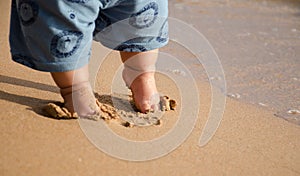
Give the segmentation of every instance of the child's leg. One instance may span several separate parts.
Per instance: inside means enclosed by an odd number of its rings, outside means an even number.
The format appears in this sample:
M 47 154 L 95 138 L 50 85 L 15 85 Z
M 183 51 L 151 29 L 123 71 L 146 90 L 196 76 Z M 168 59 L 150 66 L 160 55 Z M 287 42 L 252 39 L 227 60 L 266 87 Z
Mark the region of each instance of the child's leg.
M 94 39 L 101 42 L 103 45 L 112 49 L 120 51 L 120 54 L 125 66 L 123 73 L 123 78 L 127 85 L 131 89 L 136 106 L 142 113 L 152 109 L 157 109 L 153 105 L 159 102 L 154 76 L 154 71 L 158 48 L 165 46 L 168 42 L 168 24 L 167 20 L 168 12 L 168 0 L 159 0 L 151 1 L 145 0 L 123 1 L 113 0 L 105 10 L 100 11 L 97 21 Z M 102 20 L 102 25 L 99 25 Z
M 96 103 L 96 100 L 89 82 L 89 78 L 88 65 L 85 66 L 76 70 L 64 72 L 52 72 L 51 74 L 55 82 L 60 89 L 60 92 L 64 100 L 65 106 L 68 110 L 72 113 L 76 112 L 80 117 L 85 117 L 89 116 L 94 115 L 98 113 L 99 109 Z
M 123 77 L 124 80 L 127 85 L 131 89 L 136 106 L 140 111 L 144 113 L 150 110 L 155 110 L 156 108 L 155 106 L 159 103 L 159 99 L 154 76 L 155 72 L 155 64 L 157 59 L 158 49 L 150 51 L 144 52 L 120 52 L 121 58 L 124 64 Z

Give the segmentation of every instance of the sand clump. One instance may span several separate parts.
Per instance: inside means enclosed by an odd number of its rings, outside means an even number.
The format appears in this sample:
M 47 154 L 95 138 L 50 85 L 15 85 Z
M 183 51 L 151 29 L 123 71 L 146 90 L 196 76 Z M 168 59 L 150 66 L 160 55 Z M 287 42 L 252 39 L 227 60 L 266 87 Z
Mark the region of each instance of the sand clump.
M 63 103 L 59 102 L 55 102 L 57 103 L 48 103 L 43 109 L 47 114 L 48 115 L 53 118 L 58 119 L 76 119 L 78 118 L 77 113 L 72 113 L 67 110 L 67 108 L 65 108 Z
M 161 118 L 160 118 L 165 111 L 175 110 L 177 104 L 175 100 L 171 99 L 167 96 L 160 96 L 159 109 L 154 112 L 143 113 L 139 112 L 135 106 L 133 101 L 132 96 L 124 95 L 102 95 L 96 94 L 96 101 L 99 108 L 101 112 L 96 115 L 87 117 L 87 119 L 98 121 L 100 119 L 101 119 L 109 123 L 109 122 L 114 121 L 125 127 L 143 126 L 147 126 L 160 125 L 162 124 Z M 75 113 L 71 113 L 65 108 L 63 103 L 59 102 L 51 103 L 46 105 L 43 109 L 49 117 L 57 119 L 79 119 L 78 115 Z

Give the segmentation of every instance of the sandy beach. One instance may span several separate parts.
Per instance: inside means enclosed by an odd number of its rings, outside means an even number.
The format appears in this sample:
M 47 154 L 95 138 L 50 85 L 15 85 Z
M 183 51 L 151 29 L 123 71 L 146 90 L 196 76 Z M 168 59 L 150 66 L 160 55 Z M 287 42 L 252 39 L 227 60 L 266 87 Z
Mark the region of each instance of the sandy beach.
M 201 175 L 300 175 L 300 128 L 298 118 L 278 118 L 276 108 L 283 112 L 288 107 L 282 106 L 276 102 L 282 100 L 273 97 L 269 102 L 275 101 L 269 108 L 256 104 L 267 98 L 260 94 L 273 90 L 271 81 L 263 85 L 254 81 L 247 84 L 238 81 L 242 73 L 249 73 L 244 77 L 246 81 L 250 79 L 252 68 L 247 62 L 247 56 L 243 63 L 249 67 L 244 66 L 244 72 L 236 69 L 242 65 L 235 64 L 236 58 L 230 61 L 229 57 L 234 58 L 240 55 L 246 55 L 246 50 L 251 51 L 260 48 L 246 42 L 255 38 L 240 26 L 240 31 L 236 28 L 231 30 L 240 36 L 247 45 L 241 45 L 240 51 L 230 52 L 238 44 L 221 35 L 223 31 L 231 29 L 229 24 L 222 28 L 212 11 L 217 7 L 218 13 L 222 13 L 222 8 L 227 15 L 236 20 L 234 12 L 235 7 L 247 9 L 247 16 L 256 15 L 267 21 L 263 13 L 254 14 L 258 8 L 260 1 L 247 2 L 227 1 L 209 2 L 201 1 L 170 1 L 170 15 L 186 21 L 202 31 L 215 48 L 223 64 L 228 81 L 229 92 L 241 94 L 241 99 L 227 97 L 224 115 L 218 129 L 209 143 L 202 147 L 198 145 L 200 136 L 207 120 L 211 104 L 211 87 L 205 76 L 199 74 L 197 83 L 200 103 L 197 121 L 190 135 L 178 148 L 164 156 L 153 160 L 140 162 L 122 160 L 111 156 L 100 150 L 88 139 L 83 130 L 79 120 L 57 120 L 46 116 L 42 109 L 48 102 L 62 101 L 59 92 L 49 74 L 32 70 L 13 62 L 10 57 L 8 40 L 10 5 L 10 1 L 1 1 L 0 34 L 1 59 L 0 66 L 0 128 L 1 132 L 0 137 L 2 143 L 0 147 L 0 175 L 6 176 L 19 175 L 106 175 L 110 176 L 117 175 L 188 175 L 192 176 Z M 275 85 L 288 74 L 293 78 L 300 78 L 299 71 L 299 60 L 293 59 L 299 56 L 299 52 L 295 48 L 300 46 L 299 41 L 299 22 L 295 22 L 299 17 L 299 12 L 295 17 L 287 19 L 286 26 L 296 24 L 289 36 L 282 39 L 286 45 L 291 44 L 291 57 L 287 54 L 284 58 L 289 58 L 286 65 L 282 65 L 279 57 L 274 63 L 266 61 L 264 55 L 254 54 L 257 58 L 257 62 L 252 62 L 253 65 L 267 69 L 275 68 L 280 70 L 292 65 L 287 73 L 275 80 Z M 173 128 L 179 116 L 180 105 L 176 111 L 165 112 L 162 125 L 144 128 L 126 128 L 113 123 L 107 125 L 113 132 L 129 140 L 144 141 L 162 136 Z M 95 91 L 102 95 L 109 95 L 111 91 L 112 80 L 117 69 L 121 64 L 118 53 L 112 51 L 106 58 L 100 58 L 103 62 L 95 79 Z M 159 91 L 177 100 L 180 104 L 181 99 L 177 85 L 165 75 L 157 74 L 157 83 Z M 292 102 L 285 103 L 290 107 L 299 108 L 299 94 L 297 99 L 298 82 L 287 82 L 287 86 L 278 91 L 293 90 L 286 95 Z M 272 1 L 264 1 L 270 3 L 265 6 L 271 13 L 273 8 L 278 11 L 282 8 L 293 12 L 294 7 L 290 8 Z M 172 43 L 162 50 L 167 51 L 172 51 L 182 58 L 193 58 L 187 53 L 177 51 Z M 92 58 L 101 56 L 105 49 L 93 42 L 93 51 Z M 257 96 L 258 102 L 253 103 L 248 99 L 254 95 L 252 91 L 257 84 Z M 177 10 L 184 10 L 190 7 L 192 16 L 176 13 Z M 268 51 L 280 56 L 286 51 L 279 51 L 274 48 L 270 47 Z M 186 61 L 191 67 L 191 72 L 201 68 L 192 62 Z M 203 14 L 202 21 L 198 21 L 198 14 Z M 277 30 L 281 30 L 280 23 L 276 23 Z M 114 148 L 126 148 L 126 146 L 110 146 Z M 200 13 L 195 14 L 195 8 Z M 276 34 L 279 39 L 282 36 Z M 223 40 L 229 42 L 224 44 Z M 105 123 L 101 121 L 95 123 Z M 220 33 L 215 32 L 219 29 Z

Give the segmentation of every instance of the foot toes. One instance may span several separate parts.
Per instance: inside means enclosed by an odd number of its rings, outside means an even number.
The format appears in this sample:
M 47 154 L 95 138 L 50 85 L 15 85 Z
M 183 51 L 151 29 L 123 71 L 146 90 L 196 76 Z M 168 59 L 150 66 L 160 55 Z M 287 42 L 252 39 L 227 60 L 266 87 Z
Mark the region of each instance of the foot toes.
M 150 102 L 145 102 L 141 104 L 138 108 L 142 113 L 146 113 L 151 111 L 151 107 L 149 103 Z

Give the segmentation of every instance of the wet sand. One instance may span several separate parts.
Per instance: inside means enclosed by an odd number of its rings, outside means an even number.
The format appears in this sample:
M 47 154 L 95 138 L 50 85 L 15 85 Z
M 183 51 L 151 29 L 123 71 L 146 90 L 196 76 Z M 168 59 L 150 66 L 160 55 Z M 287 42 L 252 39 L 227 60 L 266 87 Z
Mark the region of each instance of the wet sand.
M 62 100 L 49 74 L 35 71 L 15 63 L 10 60 L 8 43 L 9 3 L 1 1 L 0 6 L 3 13 L 0 22 L 1 29 L 0 34 L 1 43 L 0 82 L 0 105 L 1 109 L 0 116 L 1 121 L 0 125 L 1 133 L 0 138 L 2 142 L 0 150 L 0 175 L 118 175 L 300 175 L 300 127 L 274 115 L 274 111 L 231 98 L 227 99 L 226 107 L 223 119 L 215 135 L 209 143 L 202 147 L 198 146 L 199 137 L 207 119 L 210 108 L 211 93 L 209 84 L 204 81 L 198 81 L 199 95 L 201 104 L 196 125 L 188 139 L 174 151 L 161 158 L 145 162 L 132 162 L 116 159 L 97 149 L 87 138 L 80 127 L 78 120 L 57 120 L 43 116 L 42 107 L 49 102 Z M 160 136 L 172 129 L 179 115 L 179 110 L 165 114 L 163 125 L 159 127 L 139 128 L 122 128 L 112 123 L 108 125 L 114 132 L 125 138 L 141 141 L 155 138 Z M 104 59 L 110 63 L 105 62 L 97 75 L 95 89 L 99 94 L 110 94 L 112 78 L 117 67 L 121 64 L 118 54 L 113 52 Z M 178 89 L 172 80 L 158 74 L 158 90 L 179 101 Z M 101 47 L 94 45 L 93 57 L 101 55 Z M 202 5 L 212 5 L 209 3 L 202 3 Z M 184 57 L 191 58 L 187 53 Z
M 224 70 L 229 94 L 239 94 L 239 101 L 250 103 L 273 111 L 276 116 L 284 119 L 292 123 L 300 125 L 300 113 L 296 114 L 290 114 L 288 110 L 300 110 L 300 99 L 298 95 L 300 90 L 300 62 L 299 58 L 300 54 L 300 19 L 300 1 L 296 0 L 261 0 L 249 1 L 245 0 L 237 1 L 225 1 L 220 0 L 208 2 L 204 0 L 189 1 L 187 0 L 179 0 L 170 4 L 170 16 L 175 17 L 184 21 L 193 26 L 207 38 L 219 56 Z M 201 80 L 208 80 L 207 76 L 204 70 L 196 67 L 192 67 L 195 75 L 199 75 Z M 185 62 L 191 65 L 196 61 L 191 59 Z

